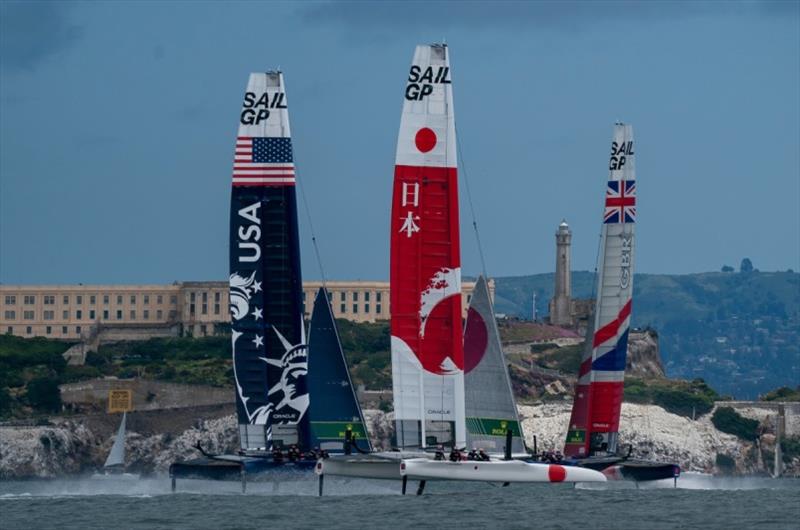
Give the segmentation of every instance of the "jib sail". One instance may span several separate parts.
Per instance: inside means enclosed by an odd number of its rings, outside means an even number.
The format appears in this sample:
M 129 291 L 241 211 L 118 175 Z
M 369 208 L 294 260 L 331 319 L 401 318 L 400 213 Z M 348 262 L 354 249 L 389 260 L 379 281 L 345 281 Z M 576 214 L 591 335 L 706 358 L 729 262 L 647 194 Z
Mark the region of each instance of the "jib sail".
M 363 415 L 352 384 L 327 293 L 324 288 L 320 288 L 314 302 L 309 335 L 309 392 L 313 399 L 309 410 L 312 439 L 312 445 L 333 452 L 342 452 L 347 430 L 351 432 L 357 447 L 363 451 L 372 451 Z
M 512 437 L 511 449 L 513 453 L 522 453 L 526 450 L 504 355 L 502 350 L 487 282 L 484 277 L 480 275 L 473 291 L 469 306 L 464 334 L 465 386 L 465 398 L 468 448 L 481 448 L 494 452 L 503 452 L 505 448 L 507 432 L 511 431 Z

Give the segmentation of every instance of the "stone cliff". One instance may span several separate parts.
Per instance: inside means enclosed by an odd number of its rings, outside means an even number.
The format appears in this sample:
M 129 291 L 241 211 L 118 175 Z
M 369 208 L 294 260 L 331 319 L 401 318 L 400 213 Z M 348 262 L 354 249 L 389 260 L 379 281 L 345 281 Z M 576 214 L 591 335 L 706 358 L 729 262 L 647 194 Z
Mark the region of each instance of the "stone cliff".
M 771 462 L 762 458 L 760 449 L 755 445 L 719 431 L 710 422 L 710 413 L 695 420 L 671 414 L 656 406 L 624 403 L 622 413 L 621 441 L 624 445 L 633 444 L 633 454 L 638 457 L 679 463 L 684 471 L 716 473 L 721 471 L 716 462 L 719 453 L 735 461 L 735 469 L 725 471 L 740 474 L 765 474 L 771 471 Z M 112 437 L 90 430 L 88 421 L 60 420 L 52 426 L 0 426 L 0 479 L 35 477 L 51 477 L 92 472 L 101 468 L 112 443 Z M 179 434 L 143 434 L 130 430 L 125 443 L 129 470 L 144 473 L 166 472 L 172 461 L 199 456 L 194 445 L 199 441 L 206 450 L 217 453 L 233 452 L 238 449 L 237 428 L 234 415 L 227 414 L 220 417 L 201 421 Z M 571 405 L 569 401 L 518 407 L 529 447 L 533 448 L 533 437 L 535 433 L 539 450 L 562 448 Z M 393 414 L 367 409 L 364 413 L 375 448 L 388 449 L 393 429 Z M 800 476 L 800 458 L 795 458 L 783 472 L 789 476 Z M 766 436 L 761 445 L 770 443 Z

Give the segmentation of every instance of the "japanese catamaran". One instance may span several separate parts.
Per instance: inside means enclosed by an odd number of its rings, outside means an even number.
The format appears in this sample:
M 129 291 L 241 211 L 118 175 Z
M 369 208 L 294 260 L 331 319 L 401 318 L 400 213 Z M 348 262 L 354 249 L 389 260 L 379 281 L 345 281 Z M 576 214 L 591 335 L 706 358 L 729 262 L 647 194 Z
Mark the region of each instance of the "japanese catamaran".
M 365 450 L 369 449 L 363 418 L 352 387 L 325 290 L 321 289 L 316 299 L 308 344 L 304 325 L 294 162 L 283 73 L 276 71 L 251 74 L 243 100 L 233 164 L 230 227 L 230 302 L 233 368 L 240 448 L 237 455 L 212 455 L 201 450 L 203 458 L 173 464 L 170 468 L 174 488 L 176 478 L 242 478 L 244 487 L 246 474 L 270 472 L 269 476 L 313 469 L 317 459 L 317 450 L 343 452 L 345 433 Z
M 601 470 L 610 478 L 626 478 L 639 481 L 677 478 L 680 472 L 678 465 L 643 461 L 618 456 L 619 444 L 618 436 L 632 304 L 634 253 L 634 231 L 636 215 L 636 185 L 633 128 L 628 124 L 616 123 L 614 128 L 609 167 L 610 174 L 606 188 L 597 281 L 595 310 L 576 384 L 575 394 L 564 453 L 578 465 Z
M 316 471 L 322 478 L 325 474 L 377 478 L 402 478 L 404 492 L 408 478 L 421 480 L 417 493 L 422 493 L 426 479 L 438 479 L 497 481 L 547 481 L 547 464 L 512 461 L 467 462 L 435 460 L 432 450 L 439 448 L 464 449 L 468 441 L 465 402 L 460 247 L 457 176 L 456 138 L 448 46 L 441 44 L 417 46 L 407 80 L 396 154 L 391 222 L 390 284 L 392 369 L 396 443 L 399 451 L 320 460 Z M 606 480 L 597 472 L 576 469 L 575 474 Z M 476 436 L 481 436 L 481 417 L 476 415 Z
M 466 442 L 464 414 L 463 349 L 461 334 L 461 281 L 455 132 L 448 48 L 439 44 L 417 46 L 407 79 L 395 163 L 391 219 L 390 284 L 392 377 L 397 451 L 320 460 L 316 471 L 320 476 L 329 475 L 400 479 L 400 459 L 411 454 L 427 459 L 425 449 L 440 444 L 463 447 Z
M 590 469 L 535 462 L 527 452 L 497 327 L 487 281 L 481 275 L 476 283 L 470 302 L 464 333 L 465 404 L 468 446 L 472 448 L 467 460 L 445 461 L 418 459 L 405 459 L 401 471 L 404 479 L 431 480 L 458 480 L 510 482 L 603 482 L 606 478 L 600 473 Z

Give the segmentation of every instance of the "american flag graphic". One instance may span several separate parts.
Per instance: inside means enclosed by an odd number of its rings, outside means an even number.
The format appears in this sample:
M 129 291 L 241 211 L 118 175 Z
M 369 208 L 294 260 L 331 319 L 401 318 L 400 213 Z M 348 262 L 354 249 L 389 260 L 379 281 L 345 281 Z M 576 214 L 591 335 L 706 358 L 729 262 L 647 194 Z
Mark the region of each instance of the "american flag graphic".
M 608 182 L 605 205 L 604 219 L 604 223 L 634 223 L 636 215 L 636 181 L 613 180 Z
M 237 137 L 233 173 L 233 186 L 282 186 L 295 184 L 295 177 L 291 142 L 291 138 L 277 137 Z

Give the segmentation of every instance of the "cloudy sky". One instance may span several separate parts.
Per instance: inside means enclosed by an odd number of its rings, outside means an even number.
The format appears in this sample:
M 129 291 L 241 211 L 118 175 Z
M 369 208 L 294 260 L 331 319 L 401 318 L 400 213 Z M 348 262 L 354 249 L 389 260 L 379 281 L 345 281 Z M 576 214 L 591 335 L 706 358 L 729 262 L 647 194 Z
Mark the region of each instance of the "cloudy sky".
M 748 256 L 760 270 L 800 269 L 800 11 L 798 2 L 668 2 L 392 3 L 116 2 L 1 2 L 0 11 L 0 283 L 135 283 L 226 278 L 230 171 L 239 107 L 249 72 L 279 67 L 285 72 L 297 164 L 327 275 L 331 279 L 388 279 L 388 232 L 394 152 L 406 75 L 415 44 L 445 40 L 450 45 L 457 126 L 461 148 L 462 233 L 464 274 L 478 273 L 480 265 L 465 191 L 469 183 L 490 275 L 520 275 L 554 270 L 554 231 L 563 216 L 572 225 L 574 269 L 594 268 L 612 124 L 618 120 L 634 124 L 638 174 L 637 271 L 679 273 L 715 270 Z M 305 278 L 321 277 L 310 244 L 310 225 L 300 204 Z

